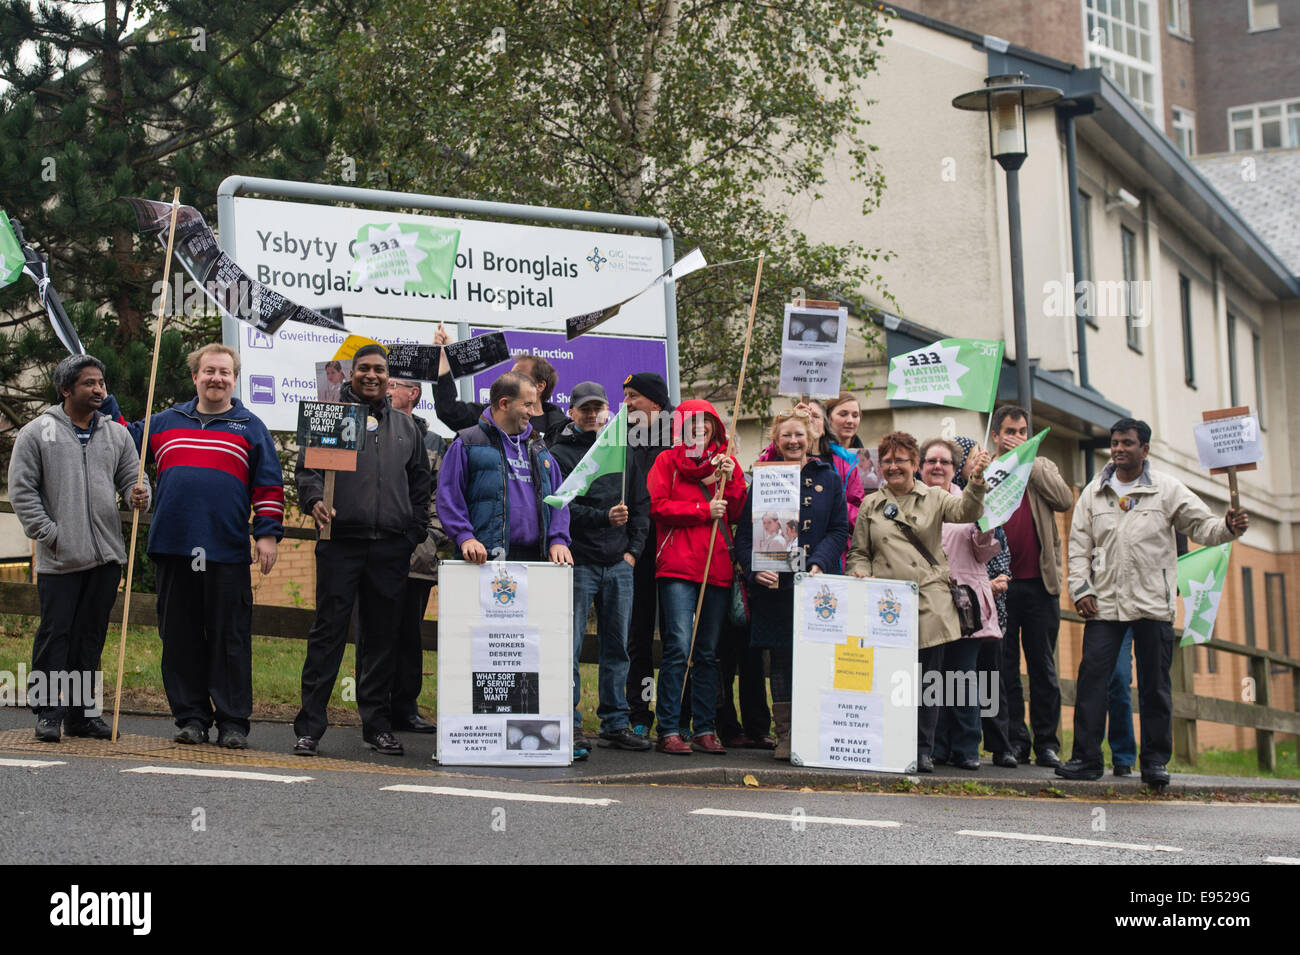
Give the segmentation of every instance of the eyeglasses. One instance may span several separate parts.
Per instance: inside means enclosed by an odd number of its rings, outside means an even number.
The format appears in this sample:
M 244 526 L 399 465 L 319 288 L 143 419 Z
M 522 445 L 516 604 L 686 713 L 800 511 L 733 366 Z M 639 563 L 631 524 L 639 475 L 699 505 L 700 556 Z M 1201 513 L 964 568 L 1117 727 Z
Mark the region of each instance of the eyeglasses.
M 802 410 L 790 410 L 777 415 L 775 420 L 777 424 L 795 418 L 806 420 L 811 420 L 811 416 L 809 412 Z
M 923 462 L 924 465 L 933 466 L 953 467 L 953 461 L 949 459 L 926 458 Z

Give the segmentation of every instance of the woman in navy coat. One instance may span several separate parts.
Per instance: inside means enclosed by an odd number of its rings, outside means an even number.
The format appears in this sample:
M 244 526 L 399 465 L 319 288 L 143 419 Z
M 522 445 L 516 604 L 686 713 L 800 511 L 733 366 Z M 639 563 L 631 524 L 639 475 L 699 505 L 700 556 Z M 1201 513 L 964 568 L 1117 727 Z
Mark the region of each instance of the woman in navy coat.
M 810 574 L 841 573 L 841 558 L 849 535 L 848 506 L 843 485 L 835 468 L 812 454 L 808 414 L 802 410 L 779 414 L 772 425 L 772 440 L 783 462 L 800 464 L 799 536 L 796 543 L 792 542 L 790 572 L 753 571 L 752 487 L 746 499 L 735 538 L 735 557 L 745 575 L 750 600 L 751 646 L 769 648 L 773 716 L 778 742 L 774 755 L 778 759 L 789 759 L 793 632 L 793 595 L 794 571 L 801 569 Z

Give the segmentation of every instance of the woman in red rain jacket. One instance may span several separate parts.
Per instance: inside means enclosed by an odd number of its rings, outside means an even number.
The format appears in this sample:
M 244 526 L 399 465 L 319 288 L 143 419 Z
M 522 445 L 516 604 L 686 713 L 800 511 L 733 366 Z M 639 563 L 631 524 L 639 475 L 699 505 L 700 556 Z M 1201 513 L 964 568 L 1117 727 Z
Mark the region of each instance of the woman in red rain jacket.
M 651 514 L 658 532 L 656 570 L 660 601 L 660 632 L 663 648 L 656 700 L 659 751 L 688 756 L 693 749 L 711 753 L 726 753 L 716 737 L 714 721 L 717 698 L 717 641 L 729 610 L 732 575 L 729 523 L 734 523 L 742 511 L 747 489 L 738 461 L 727 453 L 726 431 L 714 407 L 706 401 L 686 400 L 674 412 L 674 446 L 657 457 L 648 477 Z M 691 745 L 683 741 L 679 724 L 683 691 L 690 658 L 691 708 L 694 736 Z M 692 652 L 692 627 L 707 560 L 708 577 Z M 715 498 L 719 480 L 724 488 L 721 499 Z M 712 557 L 708 558 L 710 537 L 713 541 Z

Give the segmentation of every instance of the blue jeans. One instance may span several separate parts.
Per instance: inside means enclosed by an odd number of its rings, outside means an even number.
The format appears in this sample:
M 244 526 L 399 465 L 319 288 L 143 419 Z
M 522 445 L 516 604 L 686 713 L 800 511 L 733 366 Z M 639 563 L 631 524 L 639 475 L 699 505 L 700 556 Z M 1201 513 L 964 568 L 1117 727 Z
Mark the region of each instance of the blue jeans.
M 627 642 L 632 603 L 634 574 L 631 565 L 622 559 L 607 567 L 595 565 L 574 566 L 574 589 L 574 735 L 581 729 L 582 718 L 578 707 L 581 691 L 579 661 L 590 607 L 595 601 L 599 655 L 598 674 L 598 714 L 601 732 L 611 732 L 626 728 L 629 723 L 629 708 L 624 691 L 630 663 Z
M 1131 694 L 1132 672 L 1132 648 L 1133 632 L 1131 627 L 1125 631 L 1116 665 L 1108 682 L 1108 715 L 1107 738 L 1112 754 L 1113 765 L 1136 766 L 1137 749 L 1133 725 Z
M 683 579 L 664 577 L 658 580 L 660 604 L 660 632 L 663 649 L 657 688 L 656 713 L 660 739 L 692 728 L 679 725 L 683 687 L 685 683 L 694 614 L 701 584 Z M 721 630 L 730 608 L 730 593 L 727 587 L 707 584 L 695 639 L 690 685 L 690 710 L 696 736 L 715 733 L 718 677 L 716 650 Z

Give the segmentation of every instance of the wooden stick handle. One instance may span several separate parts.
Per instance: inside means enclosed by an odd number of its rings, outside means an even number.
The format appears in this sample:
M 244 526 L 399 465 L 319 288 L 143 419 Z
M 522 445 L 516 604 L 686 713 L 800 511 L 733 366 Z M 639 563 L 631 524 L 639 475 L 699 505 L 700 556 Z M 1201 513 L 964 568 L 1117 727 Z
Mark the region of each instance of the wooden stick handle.
M 1237 472 L 1235 467 L 1229 467 L 1227 470 L 1230 495 L 1230 505 L 1232 509 L 1240 509 L 1238 482 L 1237 481 Z
M 335 493 L 335 481 L 337 472 L 333 470 L 325 470 L 324 504 L 327 509 L 332 511 Z M 320 540 L 331 540 L 332 520 L 320 529 Z
M 164 267 L 163 290 L 159 300 L 152 357 L 138 467 L 137 486 L 143 486 L 146 460 L 148 455 L 152 408 L 154 398 L 161 334 L 163 328 L 169 287 L 175 228 L 179 207 L 179 186 L 174 191 Z M 117 674 L 111 740 L 114 744 L 118 738 L 119 715 L 125 659 L 126 637 L 129 615 L 139 517 L 139 510 L 133 507 L 131 540 L 128 555 L 123 614 L 119 645 Z

